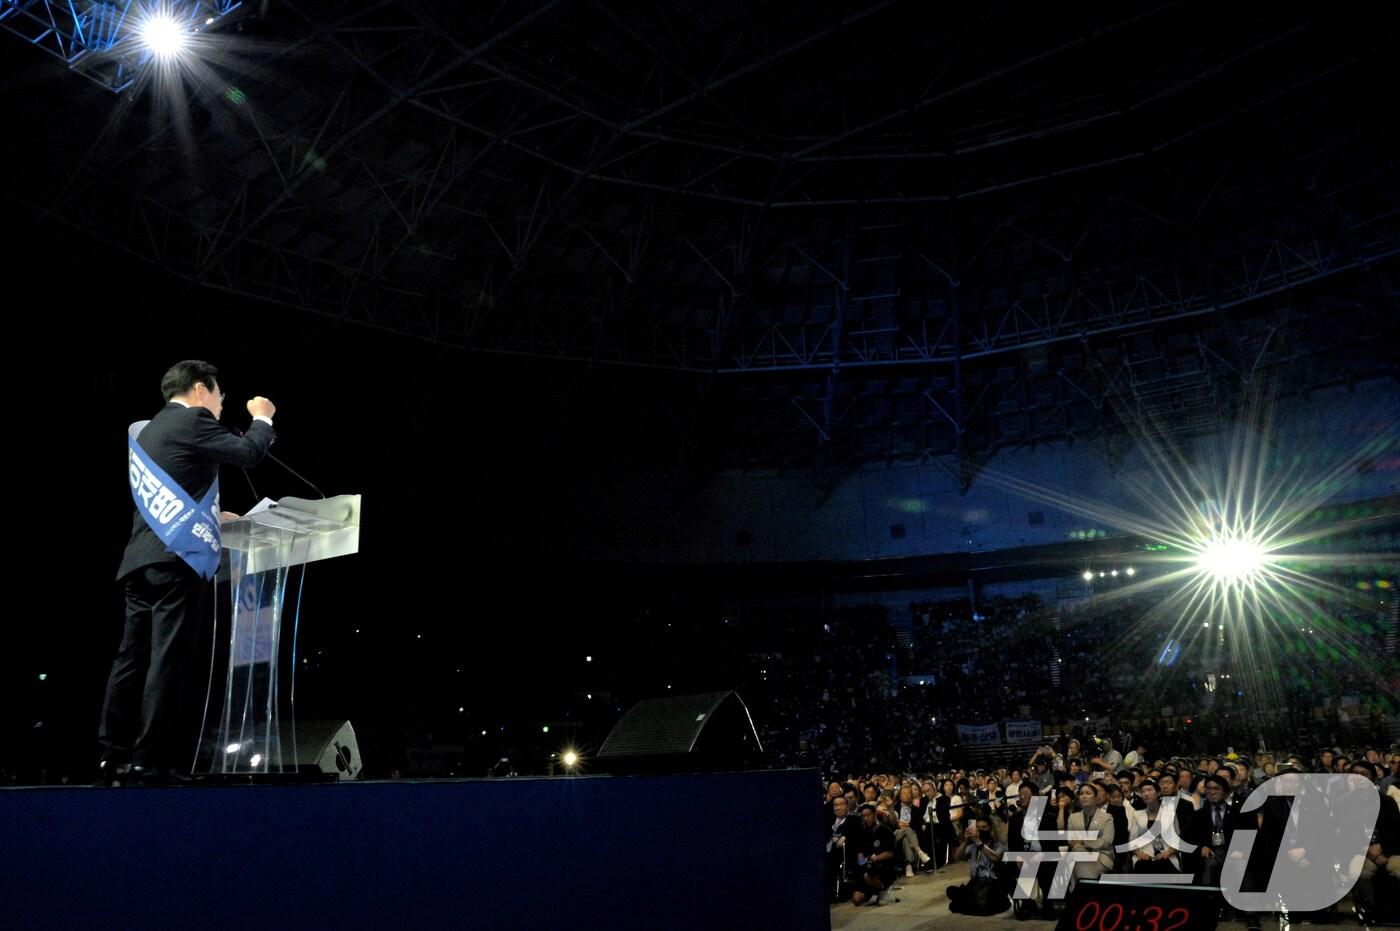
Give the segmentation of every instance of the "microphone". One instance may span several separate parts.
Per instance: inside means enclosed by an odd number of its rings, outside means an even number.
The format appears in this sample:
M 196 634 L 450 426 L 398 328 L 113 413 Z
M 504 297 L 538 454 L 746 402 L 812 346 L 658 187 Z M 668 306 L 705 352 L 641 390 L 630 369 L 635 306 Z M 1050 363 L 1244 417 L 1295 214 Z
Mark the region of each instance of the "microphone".
M 247 468 L 239 468 L 249 486 L 253 501 L 256 502 L 260 500 L 260 496 L 258 494 L 250 476 Z
M 328 497 L 314 484 L 269 451 L 266 456 L 316 492 L 320 498 L 324 500 Z
M 324 501 L 327 497 L 318 487 L 269 451 L 265 455 L 309 487 Z M 246 469 L 242 469 L 243 473 L 247 480 L 255 501 L 260 499 L 254 487 Z M 239 436 L 245 436 L 243 432 L 237 430 Z

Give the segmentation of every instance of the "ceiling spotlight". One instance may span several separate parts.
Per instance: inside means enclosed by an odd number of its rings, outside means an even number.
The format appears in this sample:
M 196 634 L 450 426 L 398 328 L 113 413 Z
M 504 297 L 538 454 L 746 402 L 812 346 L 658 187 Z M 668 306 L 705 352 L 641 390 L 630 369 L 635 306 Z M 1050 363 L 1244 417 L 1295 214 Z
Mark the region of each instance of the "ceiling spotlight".
M 173 58 L 182 52 L 186 47 L 188 36 L 181 24 L 169 12 L 158 12 L 151 15 L 140 25 L 139 32 L 142 43 L 155 57 L 163 59 Z
M 1088 582 L 1092 581 L 1094 577 L 1094 572 L 1087 570 L 1083 572 L 1082 577 L 1084 581 Z
M 1132 567 L 1128 567 L 1125 571 L 1127 576 L 1131 577 L 1135 575 L 1135 569 Z
M 1113 569 L 1110 574 L 1114 577 L 1117 577 L 1119 573 L 1117 569 Z

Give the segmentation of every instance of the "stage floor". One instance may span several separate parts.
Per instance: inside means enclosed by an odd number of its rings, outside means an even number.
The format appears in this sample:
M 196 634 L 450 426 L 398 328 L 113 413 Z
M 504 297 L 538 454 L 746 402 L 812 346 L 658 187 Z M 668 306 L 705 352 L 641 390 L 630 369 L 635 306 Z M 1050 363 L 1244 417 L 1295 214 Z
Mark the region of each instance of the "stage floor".
M 167 928 L 539 928 L 562 924 L 593 928 L 826 928 L 829 914 L 821 899 L 821 826 L 814 814 L 820 776 L 810 769 L 664 776 L 357 782 L 305 786 L 62 788 L 0 789 L 0 897 L 7 905 L 3 926 L 29 929 L 94 927 Z

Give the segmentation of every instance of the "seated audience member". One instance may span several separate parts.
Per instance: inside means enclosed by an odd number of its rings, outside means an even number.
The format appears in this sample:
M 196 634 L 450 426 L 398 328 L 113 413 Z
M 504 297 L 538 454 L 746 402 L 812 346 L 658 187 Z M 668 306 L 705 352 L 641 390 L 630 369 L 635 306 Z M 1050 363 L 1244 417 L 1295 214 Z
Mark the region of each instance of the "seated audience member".
M 1370 921 L 1400 920 L 1400 789 L 1392 782 L 1382 789 L 1378 787 L 1380 795 L 1380 807 L 1372 837 L 1363 862 L 1359 865 L 1359 877 L 1354 888 L 1356 901 Z
M 1071 841 L 1069 845 L 1071 851 L 1080 851 L 1095 854 L 1095 859 L 1085 862 L 1079 862 L 1074 865 L 1070 889 L 1081 879 L 1096 879 L 1113 868 L 1115 837 L 1112 815 L 1098 802 L 1100 797 L 1094 786 L 1088 784 L 1079 787 L 1077 797 L 1081 809 L 1068 816 L 1068 831 L 1095 832 L 1092 839 Z
M 1400 751 L 1391 750 L 1387 758 L 1387 768 L 1385 774 L 1378 785 L 1382 793 L 1393 786 L 1400 786 Z
M 1242 778 L 1240 770 L 1233 765 L 1227 764 L 1217 768 L 1215 774 L 1226 781 L 1229 786 L 1228 798 L 1232 805 L 1237 808 L 1244 802 L 1252 788 L 1246 783 L 1242 785 Z
M 1139 792 L 1144 804 L 1143 809 L 1133 809 L 1130 814 L 1129 841 L 1135 841 L 1145 836 L 1151 836 L 1151 841 L 1130 851 L 1128 855 L 1132 873 L 1140 874 L 1165 874 L 1180 872 L 1179 852 L 1170 845 L 1163 825 L 1158 823 L 1164 816 L 1159 784 L 1150 780 L 1139 786 Z M 1173 836 L 1179 836 L 1179 826 L 1174 822 L 1169 833 Z
M 1136 811 L 1126 805 L 1121 787 L 1116 782 L 1103 785 L 1106 795 L 1105 807 L 1113 821 L 1115 838 L 1121 842 L 1129 838 L 1130 812 Z M 1115 852 L 1115 871 L 1122 872 L 1129 867 L 1126 853 Z
M 829 824 L 833 815 L 833 804 L 835 799 L 843 797 L 843 792 L 841 784 L 837 782 L 832 782 L 828 785 L 826 796 L 823 803 L 823 822 Z
M 1115 779 L 1122 792 L 1125 805 L 1133 808 L 1139 807 L 1136 791 L 1137 781 L 1137 774 L 1130 770 L 1121 770 L 1116 774 Z
M 1056 804 L 1056 797 L 1048 798 L 1038 822 L 1032 826 L 1031 836 L 1027 838 L 1026 823 L 1035 796 L 1029 784 L 1023 783 L 1008 824 L 1006 844 L 1008 851 L 1027 854 L 1026 860 L 1040 864 L 1036 870 L 1033 888 L 1025 889 L 1029 899 L 1012 900 L 1018 916 L 1030 917 L 1038 913 L 1049 914 L 1049 896 L 1057 861 L 1044 859 L 1043 854 L 1057 852 L 1057 842 L 1043 838 L 1050 832 L 1066 829 L 1060 819 L 1067 819 L 1067 810 L 1072 799 L 1068 789 L 1062 795 L 1063 805 Z M 1019 861 L 1014 864 L 1017 876 L 1022 869 Z
M 970 809 L 975 801 L 970 780 L 966 778 L 960 778 L 957 782 L 957 794 L 962 800 L 964 807 L 961 812 L 955 812 L 954 816 L 959 822 L 959 831 L 965 829 L 966 820 L 970 815 Z
M 1049 769 L 1045 759 L 1037 758 L 1032 764 L 1029 778 L 1038 793 L 1048 792 L 1054 786 L 1054 775 Z
M 1123 756 L 1113 748 L 1112 740 L 1108 738 L 1103 738 L 1098 742 L 1099 750 L 1094 756 L 1108 772 L 1116 772 L 1123 764 Z
M 878 820 L 892 831 L 897 830 L 897 819 L 893 810 L 893 801 L 887 794 L 882 794 L 875 803 L 876 812 Z M 896 845 L 896 852 L 899 846 Z
M 1371 786 L 1363 781 L 1360 794 L 1353 794 L 1351 785 L 1341 785 L 1342 795 L 1327 799 L 1323 810 L 1306 803 L 1300 774 L 1285 766 L 1271 786 L 1272 793 L 1256 812 L 1242 813 L 1238 820 L 1242 827 L 1254 827 L 1258 831 L 1240 888 L 1246 892 L 1261 892 L 1270 888 L 1284 889 L 1299 888 L 1315 876 L 1316 849 L 1323 833 L 1334 828 L 1332 818 L 1343 808 L 1371 792 Z M 1303 912 L 1291 910 L 1282 924 L 1319 921 L 1323 918 L 1323 912 Z M 1251 913 L 1247 916 L 1251 929 L 1262 927 L 1261 913 Z M 1355 873 L 1360 871 L 1362 863 L 1356 862 L 1350 883 L 1356 883 Z
M 1158 799 L 1176 798 L 1178 802 L 1177 811 L 1179 816 L 1184 811 L 1194 810 L 1177 794 L 1177 784 L 1174 772 L 1167 770 L 1155 779 L 1157 790 Z
M 1204 779 L 1205 797 L 1200 808 L 1190 817 L 1183 839 L 1197 846 L 1195 857 L 1196 884 L 1204 886 L 1218 886 L 1225 855 L 1237 824 L 1237 809 L 1229 799 L 1230 785 L 1223 776 L 1211 775 Z
M 916 867 L 921 868 L 931 861 L 931 857 L 920 847 L 917 834 L 913 826 L 922 815 L 922 811 L 914 805 L 913 792 L 909 785 L 900 789 L 899 800 L 891 807 L 895 820 L 895 838 L 897 849 L 901 852 L 906 876 L 912 876 Z
M 1200 782 L 1189 769 L 1183 768 L 1178 771 L 1176 780 L 1177 794 L 1181 804 L 1189 807 L 1183 810 L 1183 816 L 1188 815 L 1199 808 L 1202 801 Z

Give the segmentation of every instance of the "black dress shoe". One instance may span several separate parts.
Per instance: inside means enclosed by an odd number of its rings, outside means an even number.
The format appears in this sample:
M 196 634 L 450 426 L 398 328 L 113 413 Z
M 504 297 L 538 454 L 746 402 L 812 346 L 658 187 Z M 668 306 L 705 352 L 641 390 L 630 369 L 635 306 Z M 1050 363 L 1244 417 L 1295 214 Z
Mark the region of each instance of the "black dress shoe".
M 118 763 L 105 759 L 99 762 L 97 776 L 94 782 L 95 787 L 121 787 L 129 781 L 132 767 L 125 763 Z

